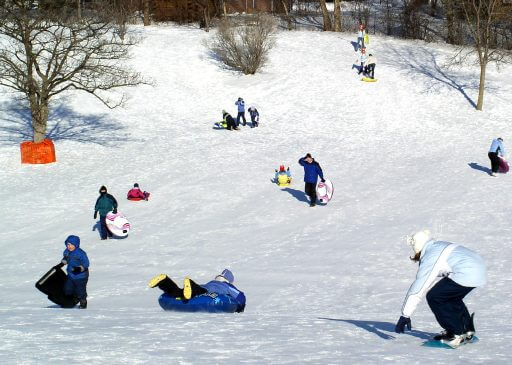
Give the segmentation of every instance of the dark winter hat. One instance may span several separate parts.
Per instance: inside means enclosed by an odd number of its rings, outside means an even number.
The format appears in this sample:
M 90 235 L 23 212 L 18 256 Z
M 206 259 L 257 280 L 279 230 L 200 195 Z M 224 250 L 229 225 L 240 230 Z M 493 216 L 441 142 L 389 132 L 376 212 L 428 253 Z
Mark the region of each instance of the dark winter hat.
M 101 186 L 99 190 L 100 194 L 102 191 L 107 192 L 107 188 L 105 186 Z
M 79 237 L 74 235 L 69 235 L 65 241 L 65 245 L 68 245 L 66 244 L 70 243 L 76 247 L 77 248 L 79 247 L 80 243 L 80 239 Z
M 503 141 L 503 138 L 501 137 L 498 138 L 499 141 Z
M 140 184 L 136 183 L 135 182 L 134 187 L 138 187 L 137 188 L 140 186 L 138 185 Z
M 234 281 L 234 276 L 232 272 L 228 269 L 224 269 L 221 274 L 217 275 L 215 278 L 215 280 L 220 281 L 226 281 L 232 284 Z

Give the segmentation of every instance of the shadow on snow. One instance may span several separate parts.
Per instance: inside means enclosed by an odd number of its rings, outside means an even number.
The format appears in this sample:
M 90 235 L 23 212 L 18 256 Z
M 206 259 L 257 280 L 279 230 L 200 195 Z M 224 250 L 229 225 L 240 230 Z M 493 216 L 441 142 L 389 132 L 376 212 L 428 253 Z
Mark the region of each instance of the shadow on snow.
M 473 162 L 467 164 L 473 169 L 484 172 L 490 175 L 492 171 L 490 168 L 477 164 L 479 163 Z
M 105 146 L 114 146 L 122 142 L 134 141 L 127 132 L 126 127 L 114 120 L 109 118 L 107 114 L 81 114 L 76 112 L 61 102 L 60 104 L 50 108 L 50 114 L 48 120 L 47 137 L 54 141 L 69 140 L 84 143 L 90 143 Z M 33 139 L 33 135 L 30 109 L 22 102 L 18 100 L 13 101 L 0 104 L 0 109 L 5 111 L 3 118 L 0 118 L 0 144 L 16 144 Z
M 374 321 L 352 320 L 339 319 L 331 318 L 319 317 L 318 319 L 333 321 L 337 321 L 349 323 L 367 331 L 373 333 L 379 337 L 386 340 L 390 340 L 395 339 L 396 335 L 394 331 L 395 327 L 395 324 L 388 322 Z M 419 338 L 421 339 L 430 340 L 435 334 L 427 332 L 420 331 L 412 329 L 411 331 L 407 331 L 403 334 Z M 391 335 L 385 332 L 390 332 L 395 335 Z

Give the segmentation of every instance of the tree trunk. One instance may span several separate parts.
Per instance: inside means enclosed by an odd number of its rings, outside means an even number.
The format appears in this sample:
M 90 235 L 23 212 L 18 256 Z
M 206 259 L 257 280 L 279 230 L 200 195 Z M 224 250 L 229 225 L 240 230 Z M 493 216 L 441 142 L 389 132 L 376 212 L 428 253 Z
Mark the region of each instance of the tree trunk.
M 335 32 L 341 32 L 342 30 L 342 24 L 341 13 L 340 0 L 334 0 L 334 28 Z
M 322 12 L 323 18 L 323 30 L 326 31 L 331 31 L 332 29 L 332 25 L 330 17 L 327 9 L 326 2 L 325 0 L 319 0 Z
M 144 26 L 148 26 L 151 24 L 150 17 L 150 0 L 144 0 L 143 6 L 143 10 Z
M 46 135 L 47 126 L 49 110 L 48 104 L 47 102 L 39 103 L 36 95 L 32 95 L 29 97 L 30 101 L 31 110 L 33 133 L 33 142 L 37 143 L 41 142 L 45 139 Z
M 80 19 L 81 19 L 81 0 L 76 0 L 77 4 L 77 18 Z
M 483 108 L 484 91 L 485 87 L 485 80 L 486 72 L 487 60 L 483 59 L 480 64 L 481 72 L 480 71 L 480 76 L 479 91 L 477 104 L 476 109 L 481 111 Z
M 288 30 L 292 30 L 292 24 L 291 17 L 289 13 L 288 8 L 285 2 L 285 0 L 281 0 L 282 5 L 284 9 L 286 18 L 287 19 L 288 29 Z
M 454 11 L 453 0 L 443 0 L 443 3 L 445 14 L 447 30 L 447 43 L 451 44 L 455 44 L 456 43 L 455 38 L 455 16 Z

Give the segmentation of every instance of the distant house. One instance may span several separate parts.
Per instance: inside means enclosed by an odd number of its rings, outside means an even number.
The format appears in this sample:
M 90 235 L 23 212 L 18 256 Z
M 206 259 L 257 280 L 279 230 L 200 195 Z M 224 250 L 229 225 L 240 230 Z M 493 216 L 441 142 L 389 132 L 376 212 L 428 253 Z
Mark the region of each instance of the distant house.
M 156 21 L 175 21 L 183 23 L 199 21 L 204 18 L 206 10 L 210 17 L 223 14 L 248 13 L 266 12 L 275 13 L 284 13 L 283 0 L 152 0 L 153 13 Z M 290 2 L 289 0 L 284 0 L 284 3 L 288 6 Z

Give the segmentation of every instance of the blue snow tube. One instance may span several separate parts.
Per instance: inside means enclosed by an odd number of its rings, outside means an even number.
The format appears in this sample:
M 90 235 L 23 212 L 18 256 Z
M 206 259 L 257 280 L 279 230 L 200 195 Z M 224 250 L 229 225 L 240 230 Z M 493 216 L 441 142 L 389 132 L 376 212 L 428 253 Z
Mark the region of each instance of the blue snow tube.
M 237 312 L 238 304 L 235 299 L 226 295 L 213 293 L 201 295 L 194 297 L 189 300 L 174 297 L 164 293 L 159 298 L 159 305 L 165 310 L 183 312 L 204 312 L 217 313 L 221 312 L 232 313 Z

